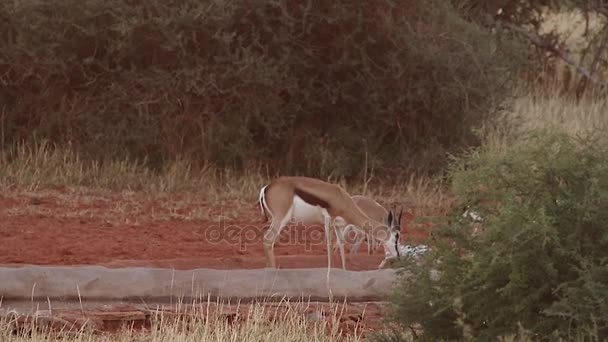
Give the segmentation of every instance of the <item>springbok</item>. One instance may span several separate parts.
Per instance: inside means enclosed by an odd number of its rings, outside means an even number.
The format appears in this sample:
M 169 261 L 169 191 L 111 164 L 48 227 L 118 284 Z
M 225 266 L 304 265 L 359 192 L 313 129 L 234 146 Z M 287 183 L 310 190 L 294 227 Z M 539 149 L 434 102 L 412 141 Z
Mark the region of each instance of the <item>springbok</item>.
M 331 226 L 335 229 L 343 269 L 345 269 L 345 263 L 343 232 L 353 229 L 383 244 L 387 256 L 393 258 L 399 258 L 399 241 L 400 231 L 399 218 L 391 211 L 381 220 L 370 216 L 360 208 L 346 191 L 340 186 L 309 177 L 278 177 L 260 189 L 259 200 L 262 213 L 271 221 L 270 227 L 264 236 L 264 249 L 269 267 L 276 268 L 274 252 L 274 244 L 282 229 L 291 221 L 301 222 L 305 224 L 324 223 L 328 257 L 328 277 L 331 266 Z

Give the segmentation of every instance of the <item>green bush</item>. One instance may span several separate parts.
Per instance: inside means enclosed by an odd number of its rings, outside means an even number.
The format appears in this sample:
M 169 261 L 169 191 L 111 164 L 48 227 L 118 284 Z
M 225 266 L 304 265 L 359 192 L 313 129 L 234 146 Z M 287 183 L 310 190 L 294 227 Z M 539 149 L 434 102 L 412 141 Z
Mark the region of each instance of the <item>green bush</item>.
M 455 209 L 449 225 L 437 231 L 435 249 L 417 266 L 406 261 L 404 268 L 409 273 L 395 295 L 394 320 L 404 327 L 420 322 L 427 340 L 473 338 L 493 341 L 499 336 L 518 334 L 519 327 L 528 331 L 537 339 L 573 338 L 587 333 L 603 340 L 608 336 L 608 147 L 592 139 L 580 140 L 554 133 L 537 133 L 501 151 L 484 148 L 454 162 L 451 172 L 453 191 L 463 202 L 482 216 L 482 223 L 464 218 L 462 208 Z M 431 268 L 441 275 L 437 278 L 431 277 Z M 471 234 L 475 228 L 482 229 L 476 234 Z
M 33 135 L 61 145 L 70 145 L 86 159 L 139 158 L 156 167 L 179 157 L 240 169 L 256 164 L 269 164 L 272 171 L 323 176 L 337 175 L 356 176 L 361 172 L 366 154 L 375 170 L 387 175 L 413 171 L 438 171 L 444 166 L 445 154 L 478 143 L 470 129 L 491 116 L 493 107 L 504 97 L 525 57 L 522 46 L 466 21 L 448 2 L 411 0 L 355 2 L 344 0 L 297 1 L 293 0 L 232 2 L 219 0 L 48 0 L 0 1 L 0 91 L 3 146 L 29 140 Z

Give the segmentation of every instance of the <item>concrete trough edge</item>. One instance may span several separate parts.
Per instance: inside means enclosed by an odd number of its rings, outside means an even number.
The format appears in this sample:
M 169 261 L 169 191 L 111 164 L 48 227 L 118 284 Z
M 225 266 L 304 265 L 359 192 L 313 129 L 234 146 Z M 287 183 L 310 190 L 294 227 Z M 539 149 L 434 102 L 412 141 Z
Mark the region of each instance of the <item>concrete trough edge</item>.
M 385 300 L 393 288 L 398 276 L 396 270 L 390 269 L 363 271 L 351 271 L 331 268 L 329 287 L 326 281 L 327 268 L 295 269 L 252 269 L 230 270 L 207 269 L 177 270 L 166 268 L 132 267 L 120 268 L 108 268 L 101 266 L 49 266 L 25 265 L 20 267 L 0 267 L 0 298 L 7 300 L 76 300 L 80 301 L 151 300 L 157 301 L 179 299 L 185 302 L 192 300 L 225 299 L 254 300 L 254 299 L 279 300 L 298 298 L 320 301 L 331 299 L 345 299 L 349 301 L 370 301 Z

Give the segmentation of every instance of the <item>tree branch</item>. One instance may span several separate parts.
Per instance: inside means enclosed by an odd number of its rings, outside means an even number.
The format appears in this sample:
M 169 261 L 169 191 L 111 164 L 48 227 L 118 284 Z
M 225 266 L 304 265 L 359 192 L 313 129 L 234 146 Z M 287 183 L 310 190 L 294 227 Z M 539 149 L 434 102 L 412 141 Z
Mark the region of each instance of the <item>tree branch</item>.
M 602 39 L 591 64 L 590 69 L 592 74 L 596 72 L 598 64 L 600 61 L 603 51 L 605 50 L 608 43 L 608 28 L 604 27 L 603 32 L 601 32 L 603 35 Z M 577 89 L 577 93 L 579 96 L 585 92 L 588 83 L 587 80 L 582 80 L 579 85 L 579 88 Z
M 500 24 L 511 30 L 524 36 L 535 45 L 549 52 L 558 57 L 568 64 L 572 66 L 591 83 L 602 86 L 608 86 L 608 82 L 598 79 L 587 69 L 576 62 L 569 54 L 553 45 L 546 42 L 536 33 L 530 32 L 525 29 L 509 23 L 502 22 Z

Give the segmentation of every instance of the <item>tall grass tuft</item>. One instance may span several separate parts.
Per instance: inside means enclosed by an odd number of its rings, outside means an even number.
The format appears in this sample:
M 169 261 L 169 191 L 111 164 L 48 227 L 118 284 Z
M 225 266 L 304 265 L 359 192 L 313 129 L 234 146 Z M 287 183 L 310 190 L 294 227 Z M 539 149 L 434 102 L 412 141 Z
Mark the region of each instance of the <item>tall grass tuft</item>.
M 32 144 L 20 144 L 11 149 L 0 152 L 0 188 L 37 190 L 43 187 L 85 187 L 91 189 L 114 191 L 175 192 L 197 192 L 206 194 L 211 198 L 231 198 L 250 197 L 255 195 L 264 181 L 261 171 L 257 170 L 236 173 L 230 170 L 220 170 L 210 167 L 194 167 L 192 163 L 185 159 L 178 159 L 159 170 L 153 170 L 146 166 L 144 161 L 132 160 L 116 160 L 104 162 L 81 159 L 77 153 L 67 148 L 61 148 L 45 141 Z
M 263 302 L 254 304 L 242 309 L 236 308 L 237 313 L 225 314 L 225 303 L 204 303 L 193 305 L 177 305 L 176 310 L 150 310 L 150 327 L 138 328 L 124 326 L 116 331 L 103 331 L 92 329 L 93 326 L 76 329 L 51 329 L 31 323 L 16 325 L 14 319 L 6 318 L 0 320 L 0 340 L 4 342 L 34 342 L 49 341 L 72 342 L 127 342 L 196 342 L 219 341 L 280 341 L 293 342 L 304 341 L 335 342 L 339 341 L 352 342 L 362 341 L 363 337 L 360 327 L 347 332 L 338 325 L 344 306 L 336 303 L 330 305 L 326 317 L 318 320 L 311 320 L 304 311 L 308 303 L 283 301 L 273 306 Z

